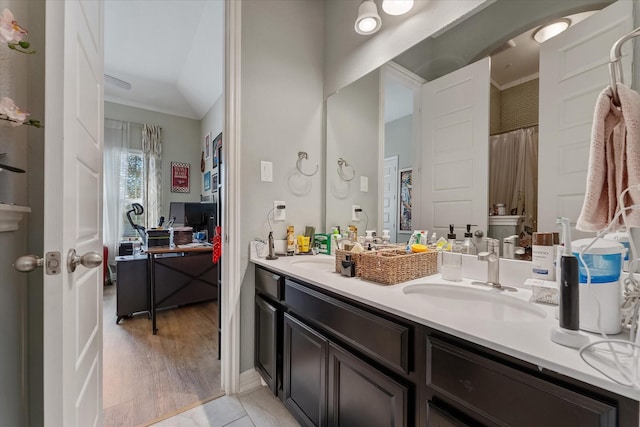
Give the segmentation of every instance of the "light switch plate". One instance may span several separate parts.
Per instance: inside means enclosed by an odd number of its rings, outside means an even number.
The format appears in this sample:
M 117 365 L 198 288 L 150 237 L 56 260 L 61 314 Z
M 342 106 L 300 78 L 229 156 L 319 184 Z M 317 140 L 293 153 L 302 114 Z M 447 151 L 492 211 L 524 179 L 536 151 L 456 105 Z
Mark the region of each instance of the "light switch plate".
M 356 212 L 356 209 L 360 209 L 360 205 L 352 205 L 352 221 L 357 222 L 361 221 L 360 220 L 360 212 Z
M 261 161 L 260 174 L 262 183 L 263 182 L 272 182 L 273 180 L 273 166 L 272 162 L 265 161 Z
M 286 205 L 285 201 L 274 201 L 274 221 L 285 221 L 286 219 L 286 209 L 278 209 L 278 205 L 282 205 L 286 206 Z
M 368 177 L 366 176 L 361 176 L 360 179 L 360 191 L 363 192 L 368 192 Z

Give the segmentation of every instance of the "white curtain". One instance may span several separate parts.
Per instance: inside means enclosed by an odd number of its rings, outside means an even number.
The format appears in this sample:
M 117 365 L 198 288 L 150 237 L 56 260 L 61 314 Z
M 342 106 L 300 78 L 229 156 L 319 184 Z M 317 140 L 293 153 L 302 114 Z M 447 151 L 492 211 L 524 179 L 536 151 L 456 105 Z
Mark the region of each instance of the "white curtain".
M 114 264 L 120 238 L 121 223 L 123 218 L 122 212 L 126 209 L 124 195 L 124 191 L 120 191 L 121 175 L 121 158 L 127 154 L 130 147 L 130 123 L 104 118 L 104 149 L 103 212 L 103 242 L 109 249 L 109 264 Z
M 144 124 L 142 131 L 142 146 L 144 155 L 146 179 L 145 180 L 145 201 L 144 205 L 146 216 L 146 224 L 147 228 L 153 227 L 157 226 L 161 213 L 162 199 L 162 158 L 161 127 L 154 125 Z
M 518 215 L 525 215 L 525 225 L 537 230 L 537 184 L 538 178 L 537 174 L 538 156 L 538 128 L 534 127 L 520 129 L 490 137 L 490 167 L 489 200 L 490 207 L 498 203 L 505 203 L 507 207 L 507 215 L 514 209 Z

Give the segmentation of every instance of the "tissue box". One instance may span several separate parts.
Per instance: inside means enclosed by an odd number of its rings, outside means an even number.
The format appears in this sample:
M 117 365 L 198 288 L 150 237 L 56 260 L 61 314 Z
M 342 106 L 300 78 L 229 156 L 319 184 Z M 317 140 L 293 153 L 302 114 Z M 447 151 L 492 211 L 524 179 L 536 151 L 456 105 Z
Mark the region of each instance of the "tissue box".
M 331 253 L 331 239 L 329 234 L 314 234 L 314 242 L 313 246 L 318 248 L 320 253 L 330 255 Z

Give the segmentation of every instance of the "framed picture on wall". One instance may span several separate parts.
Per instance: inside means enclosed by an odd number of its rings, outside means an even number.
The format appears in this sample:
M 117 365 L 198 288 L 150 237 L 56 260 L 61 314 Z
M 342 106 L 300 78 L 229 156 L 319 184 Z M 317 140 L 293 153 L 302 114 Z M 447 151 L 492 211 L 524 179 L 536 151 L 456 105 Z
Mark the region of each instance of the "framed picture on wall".
M 216 136 L 212 143 L 213 155 L 213 168 L 217 167 L 219 162 L 222 160 L 218 157 L 220 157 L 222 144 L 222 133 L 221 133 Z
M 171 192 L 182 193 L 189 193 L 190 191 L 189 179 L 190 173 L 190 164 L 181 162 L 171 162 Z
M 216 192 L 218 188 L 218 173 L 216 172 L 215 171 L 212 175 L 212 179 L 211 190 L 212 192 Z
M 211 173 L 210 171 L 206 171 L 204 175 L 204 191 L 209 191 L 211 188 Z
M 412 230 L 412 168 L 408 168 L 400 170 L 400 180 L 399 215 L 399 231 L 408 231 Z
M 204 150 L 205 154 L 205 160 L 210 158 L 211 156 L 212 147 L 211 146 L 211 134 L 209 133 L 208 132 L 205 136 L 205 142 L 204 140 L 205 148 Z

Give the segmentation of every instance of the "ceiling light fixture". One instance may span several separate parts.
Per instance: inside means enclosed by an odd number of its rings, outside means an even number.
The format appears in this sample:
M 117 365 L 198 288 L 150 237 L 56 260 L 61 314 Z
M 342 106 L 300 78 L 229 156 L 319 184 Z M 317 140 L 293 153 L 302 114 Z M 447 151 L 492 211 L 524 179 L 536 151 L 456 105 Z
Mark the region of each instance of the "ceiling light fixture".
M 381 26 L 381 19 L 378 13 L 376 3 L 372 0 L 363 0 L 358 9 L 358 15 L 355 24 L 355 30 L 358 34 L 365 35 L 369 35 L 378 31 Z
M 538 43 L 542 43 L 547 40 L 561 33 L 567 29 L 571 24 L 571 20 L 564 18 L 559 20 L 558 20 L 540 27 L 534 32 L 533 37 Z
M 382 0 L 382 8 L 384 12 L 390 15 L 401 15 L 406 13 L 410 11 L 414 4 L 414 0 Z

